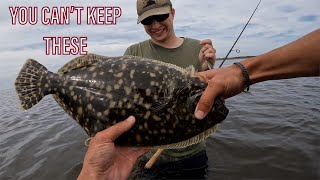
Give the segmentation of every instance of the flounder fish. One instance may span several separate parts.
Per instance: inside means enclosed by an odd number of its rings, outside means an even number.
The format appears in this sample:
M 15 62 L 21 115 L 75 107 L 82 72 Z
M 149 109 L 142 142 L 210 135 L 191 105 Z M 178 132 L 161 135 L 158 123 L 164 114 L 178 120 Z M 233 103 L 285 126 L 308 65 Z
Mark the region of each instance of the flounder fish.
M 193 67 L 183 68 L 156 60 L 132 56 L 108 57 L 92 54 L 83 56 L 77 57 L 66 64 L 56 73 L 51 72 L 45 67 L 33 59 L 28 59 L 22 68 L 15 81 L 16 90 L 23 108 L 27 110 L 39 102 L 45 95 L 52 94 L 58 103 L 71 117 L 77 121 L 90 137 L 103 130 L 125 119 L 132 114 L 136 117 L 136 122 L 132 129 L 120 136 L 114 143 L 125 146 L 172 149 L 185 147 L 203 141 L 216 130 L 216 125 L 226 118 L 228 110 L 219 97 L 215 101 L 213 108 L 203 120 L 197 120 L 194 115 L 196 105 L 207 84 L 194 76 L 195 71 Z

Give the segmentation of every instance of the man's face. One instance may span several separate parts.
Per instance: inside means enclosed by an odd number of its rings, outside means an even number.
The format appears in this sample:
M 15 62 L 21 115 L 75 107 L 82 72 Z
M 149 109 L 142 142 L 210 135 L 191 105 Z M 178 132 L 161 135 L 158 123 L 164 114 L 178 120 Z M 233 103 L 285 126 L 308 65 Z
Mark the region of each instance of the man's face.
M 158 18 L 153 19 L 151 24 L 149 25 L 144 25 L 145 30 L 146 32 L 151 38 L 154 42 L 157 42 L 162 43 L 169 39 L 174 32 L 173 29 L 173 25 L 174 11 L 172 8 L 171 12 L 168 17 L 164 20 L 159 22 L 156 20 L 154 20 Z M 148 17 L 152 19 L 154 17 Z

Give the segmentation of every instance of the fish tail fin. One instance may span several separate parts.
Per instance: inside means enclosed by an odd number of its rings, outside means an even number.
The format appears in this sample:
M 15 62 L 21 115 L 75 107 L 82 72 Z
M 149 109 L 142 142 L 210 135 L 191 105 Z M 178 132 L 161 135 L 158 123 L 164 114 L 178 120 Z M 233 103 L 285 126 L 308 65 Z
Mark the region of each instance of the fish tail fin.
M 30 108 L 34 105 L 38 103 L 45 95 L 49 94 L 48 88 L 49 86 L 46 82 L 46 77 L 48 73 L 47 68 L 43 66 L 43 65 L 32 59 L 28 59 L 24 65 L 23 66 L 16 79 L 15 84 L 16 91 L 21 102 L 22 108 L 26 110 Z

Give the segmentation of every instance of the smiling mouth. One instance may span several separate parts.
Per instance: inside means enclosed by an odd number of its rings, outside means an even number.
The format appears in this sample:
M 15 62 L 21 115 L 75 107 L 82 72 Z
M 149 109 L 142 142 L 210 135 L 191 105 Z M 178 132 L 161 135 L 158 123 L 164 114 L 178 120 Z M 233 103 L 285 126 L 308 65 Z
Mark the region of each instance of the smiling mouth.
M 165 29 L 163 29 L 156 31 L 152 31 L 152 33 L 157 35 L 161 34 L 164 30 Z

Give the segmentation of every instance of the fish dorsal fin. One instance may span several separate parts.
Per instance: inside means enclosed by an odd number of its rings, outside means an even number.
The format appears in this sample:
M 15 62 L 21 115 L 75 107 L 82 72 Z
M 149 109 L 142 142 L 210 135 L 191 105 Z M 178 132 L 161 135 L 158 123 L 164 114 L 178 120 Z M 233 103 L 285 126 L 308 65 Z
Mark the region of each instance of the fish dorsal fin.
M 138 56 L 126 55 L 125 55 L 121 57 L 125 57 L 125 60 L 131 60 L 138 59 L 142 61 L 150 62 L 155 63 L 161 65 L 163 65 L 170 68 L 174 68 L 175 70 L 179 71 L 187 76 L 195 77 L 196 70 L 191 64 L 189 67 L 185 68 L 183 68 L 179 66 L 169 63 L 154 59 L 146 58 Z
M 97 55 L 98 54 L 89 53 L 89 54 L 75 58 L 70 61 L 67 63 L 62 67 L 58 70 L 58 73 L 65 73 L 75 69 L 81 68 L 86 66 L 90 66 L 99 62 L 105 61 L 111 59 L 105 56 Z

